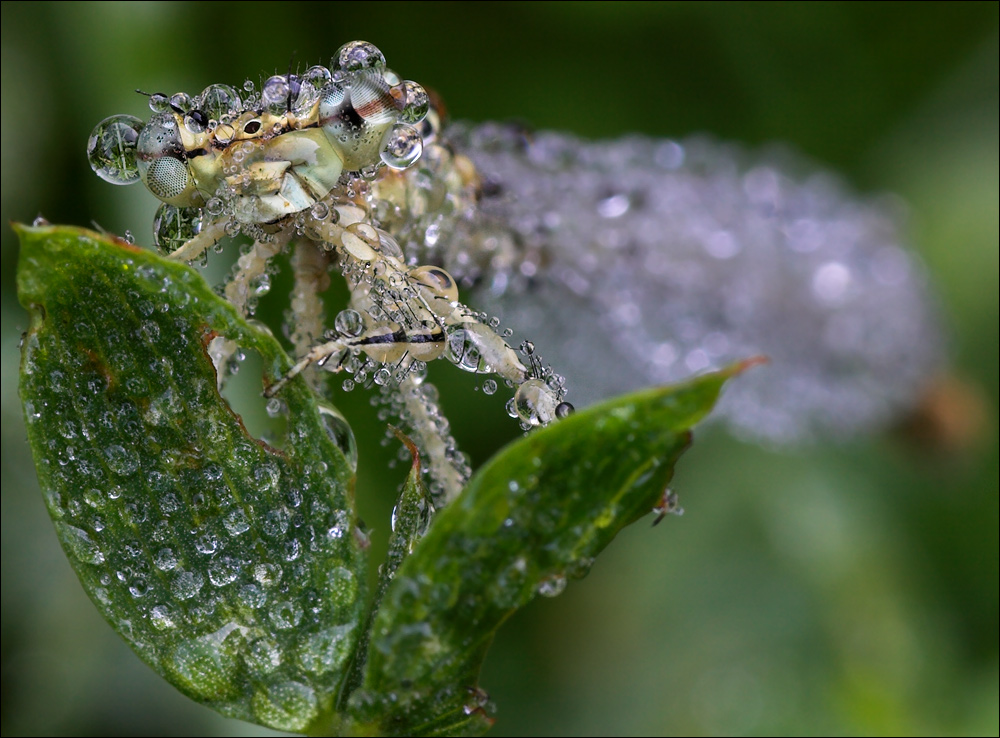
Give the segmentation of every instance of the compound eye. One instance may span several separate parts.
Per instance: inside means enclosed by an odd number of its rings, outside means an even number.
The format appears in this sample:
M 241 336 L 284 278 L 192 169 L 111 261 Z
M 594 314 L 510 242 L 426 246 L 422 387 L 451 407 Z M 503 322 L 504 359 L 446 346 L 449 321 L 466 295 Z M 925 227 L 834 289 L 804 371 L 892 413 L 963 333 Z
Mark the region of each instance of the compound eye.
M 154 160 L 150 163 L 145 176 L 145 183 L 149 190 L 159 199 L 168 202 L 180 196 L 188 189 L 190 182 L 190 175 L 186 163 L 170 156 L 164 156 Z
M 137 146 L 137 162 L 139 174 L 147 188 L 160 200 L 181 207 L 199 205 L 201 198 L 194 186 L 194 182 L 188 167 L 186 153 L 181 141 L 176 118 L 168 113 L 154 117 L 140 133 Z

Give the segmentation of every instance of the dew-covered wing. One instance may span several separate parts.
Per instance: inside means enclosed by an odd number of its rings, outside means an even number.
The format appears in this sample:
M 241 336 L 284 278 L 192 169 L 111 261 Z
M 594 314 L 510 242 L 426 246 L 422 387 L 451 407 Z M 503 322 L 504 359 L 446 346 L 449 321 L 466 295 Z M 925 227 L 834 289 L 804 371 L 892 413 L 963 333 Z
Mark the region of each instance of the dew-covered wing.
M 861 200 L 828 174 L 790 175 L 803 167 L 784 151 L 751 158 L 737 147 L 701 139 L 678 142 L 637 137 L 591 143 L 565 134 L 529 133 L 513 125 L 488 124 L 477 127 L 454 125 L 447 133 L 456 149 L 472 158 L 482 179 L 480 202 L 437 255 L 458 278 L 474 278 L 477 286 L 471 303 L 495 313 L 531 340 L 568 382 L 571 400 L 579 405 L 644 385 L 665 383 L 759 353 L 771 358 L 770 367 L 748 374 L 724 396 L 719 410 L 738 433 L 778 442 L 848 434 L 884 425 L 912 406 L 943 359 L 943 335 L 922 264 L 903 244 L 900 203 L 892 198 Z

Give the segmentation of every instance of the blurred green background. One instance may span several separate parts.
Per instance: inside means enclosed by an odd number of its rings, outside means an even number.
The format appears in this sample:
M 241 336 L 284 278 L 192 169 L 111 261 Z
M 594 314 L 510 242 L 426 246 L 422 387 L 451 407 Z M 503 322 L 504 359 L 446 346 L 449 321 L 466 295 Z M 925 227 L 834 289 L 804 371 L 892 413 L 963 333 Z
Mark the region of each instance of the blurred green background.
M 91 174 L 83 152 L 92 126 L 113 112 L 148 116 L 145 101 L 132 90 L 196 93 L 211 82 L 237 83 L 298 64 L 327 63 L 341 43 L 358 38 L 376 42 L 396 70 L 441 92 L 454 116 L 476 120 L 516 118 L 597 138 L 637 131 L 668 137 L 703 131 L 752 145 L 784 140 L 865 192 L 896 191 L 910 204 L 913 244 L 929 267 L 953 329 L 955 371 L 977 395 L 968 417 L 981 414 L 979 430 L 956 449 L 931 451 L 890 434 L 832 447 L 777 452 L 735 442 L 715 427 L 701 434 L 674 481 L 688 514 L 652 530 L 645 521 L 622 534 L 589 574 L 555 600 L 536 600 L 501 629 L 481 681 L 498 705 L 496 734 L 998 734 L 998 4 L 705 4 L 135 3 L 4 3 L 2 7 L 2 222 L 44 215 L 51 222 L 100 225 L 146 244 L 156 202 L 142 187 L 114 188 Z M 27 321 L 14 292 L 17 241 L 7 227 L 2 232 L 2 734 L 223 735 L 268 732 L 225 719 L 179 695 L 133 655 L 86 599 L 58 545 L 37 488 L 16 391 L 19 336 Z M 455 434 L 479 463 L 517 432 L 497 398 L 474 392 L 472 377 L 437 371 Z M 402 469 L 387 470 L 378 441 L 384 431 L 361 392 L 336 400 L 355 426 L 361 449 L 360 503 L 365 520 L 383 536 Z

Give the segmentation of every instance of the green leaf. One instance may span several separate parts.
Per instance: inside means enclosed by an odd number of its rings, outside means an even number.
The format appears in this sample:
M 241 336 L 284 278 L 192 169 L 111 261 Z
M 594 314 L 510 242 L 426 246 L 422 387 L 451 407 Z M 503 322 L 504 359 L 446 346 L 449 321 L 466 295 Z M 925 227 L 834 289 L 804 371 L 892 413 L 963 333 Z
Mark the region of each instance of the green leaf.
M 450 735 L 483 733 L 491 724 L 483 709 L 486 698 L 476 683 L 482 662 L 495 630 L 513 612 L 539 593 L 553 595 L 562 591 L 568 579 L 586 575 L 594 558 L 625 525 L 648 513 L 662 501 L 676 461 L 690 443 L 690 428 L 712 408 L 725 381 L 753 362 L 746 362 L 678 386 L 644 391 L 579 412 L 508 446 L 479 471 L 456 501 L 444 509 L 396 573 L 375 620 L 362 687 L 350 698 L 354 732 L 376 734 Z
M 275 446 L 253 437 L 217 390 L 216 372 L 207 347 L 219 335 L 262 357 L 265 385 L 287 372 L 291 364 L 271 334 L 251 327 L 190 268 L 82 229 L 17 227 L 22 243 L 18 275 L 19 296 L 32 318 L 23 346 L 20 392 L 40 483 L 60 540 L 83 585 L 102 614 L 148 664 L 186 694 L 228 715 L 284 730 L 301 731 L 335 722 L 330 712 L 359 637 L 364 608 L 365 562 L 353 506 L 353 470 L 333 439 L 345 439 L 344 428 L 328 429 L 330 413 L 322 414 L 302 380 L 291 381 L 279 394 L 287 415 L 285 438 Z

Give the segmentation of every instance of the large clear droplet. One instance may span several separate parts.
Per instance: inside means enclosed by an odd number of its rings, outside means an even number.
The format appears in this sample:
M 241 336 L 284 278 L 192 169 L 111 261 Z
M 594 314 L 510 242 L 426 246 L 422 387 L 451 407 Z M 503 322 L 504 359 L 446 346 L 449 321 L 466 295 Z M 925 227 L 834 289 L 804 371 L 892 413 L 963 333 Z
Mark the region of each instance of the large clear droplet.
M 335 318 L 334 327 L 340 334 L 351 337 L 357 337 L 364 331 L 364 322 L 362 316 L 358 311 L 348 308 L 340 312 Z
M 198 97 L 197 104 L 200 110 L 211 120 L 219 121 L 225 116 L 239 114 L 241 102 L 238 92 L 232 86 L 224 84 L 214 84 L 205 88 Z
M 325 403 L 318 403 L 318 408 L 321 420 L 328 435 L 337 447 L 341 450 L 351 467 L 352 471 L 357 472 L 358 452 L 356 441 L 353 432 L 343 415 L 334 407 Z
M 199 208 L 182 208 L 164 203 L 158 210 L 155 217 L 153 226 L 154 236 L 154 243 L 160 253 L 165 255 L 170 254 L 200 232 L 203 225 L 202 212 Z
M 550 422 L 557 416 L 558 396 L 541 379 L 529 379 L 520 385 L 515 392 L 514 401 L 514 407 L 519 418 L 526 423 L 533 426 L 544 425 Z
M 423 149 L 423 140 L 416 128 L 407 124 L 397 124 L 390 130 L 380 155 L 383 162 L 393 169 L 402 170 L 407 168 L 416 162 L 421 156 Z
M 338 51 L 334 61 L 334 66 L 338 69 L 349 72 L 354 72 L 369 69 L 383 69 L 386 65 L 386 60 L 381 51 L 373 44 L 363 41 L 353 41 L 342 46 Z
M 283 75 L 276 75 L 271 77 L 264 83 L 261 94 L 262 104 L 272 112 L 279 115 L 286 111 L 288 107 L 290 90 L 288 78 Z
M 88 161 L 96 174 L 106 181 L 118 185 L 132 184 L 140 178 L 135 155 L 139 134 L 145 124 L 140 119 L 129 115 L 114 115 L 103 120 L 94 129 L 88 141 L 87 150 Z
M 401 112 L 401 119 L 403 123 L 414 124 L 420 123 L 426 116 L 430 108 L 430 100 L 428 94 L 422 86 L 415 82 L 407 80 L 403 82 L 401 88 L 403 108 Z
M 326 67 L 320 66 L 313 66 L 301 76 L 298 95 L 293 104 L 292 109 L 296 115 L 301 116 L 308 114 L 319 99 L 320 93 L 332 80 L 332 75 Z

